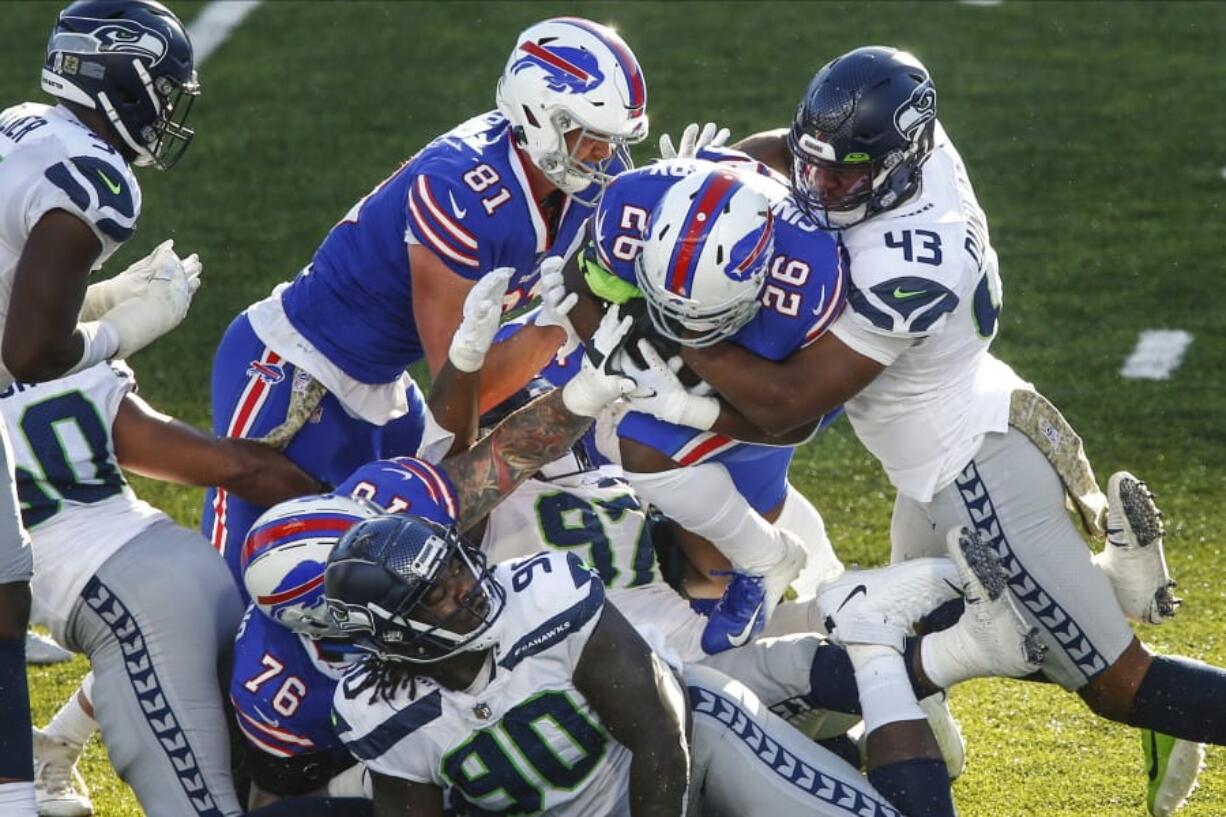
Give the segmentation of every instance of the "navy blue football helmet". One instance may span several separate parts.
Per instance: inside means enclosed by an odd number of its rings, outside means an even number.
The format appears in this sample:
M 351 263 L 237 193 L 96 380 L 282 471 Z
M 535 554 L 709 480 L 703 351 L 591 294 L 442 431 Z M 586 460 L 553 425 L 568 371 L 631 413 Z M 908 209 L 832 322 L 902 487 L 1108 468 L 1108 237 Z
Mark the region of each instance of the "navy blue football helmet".
M 395 514 L 366 520 L 349 529 L 331 553 L 325 571 L 325 594 L 334 628 L 359 647 L 385 660 L 424 664 L 440 662 L 461 652 L 489 650 L 498 638 L 493 626 L 505 606 L 506 592 L 490 572 L 484 554 L 451 526 L 446 526 L 418 516 Z M 443 601 L 432 597 L 431 591 L 443 584 L 453 574 L 471 573 L 473 587 L 444 619 L 437 617 L 431 608 Z
M 77 0 L 61 12 L 48 42 L 41 83 L 44 92 L 102 114 L 125 147 L 123 151 L 134 164 L 169 169 L 183 156 L 195 133 L 184 125 L 192 103 L 200 91 L 195 70 L 192 46 L 181 21 L 166 7 L 151 0 Z
M 834 59 L 817 72 L 797 109 L 787 140 L 792 156 L 791 174 L 795 200 L 806 213 L 827 230 L 851 227 L 906 200 L 919 186 L 921 168 L 933 149 L 936 114 L 936 92 L 926 68 L 912 54 L 887 47 L 861 47 Z

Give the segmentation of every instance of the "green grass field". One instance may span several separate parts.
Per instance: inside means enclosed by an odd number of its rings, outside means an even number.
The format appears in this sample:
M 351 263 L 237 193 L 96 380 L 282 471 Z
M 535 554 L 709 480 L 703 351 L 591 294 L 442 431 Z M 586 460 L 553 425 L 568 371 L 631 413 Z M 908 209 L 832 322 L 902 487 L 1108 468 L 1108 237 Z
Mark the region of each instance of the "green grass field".
M 1007 298 L 995 351 L 1059 404 L 1084 437 L 1100 477 L 1127 467 L 1151 481 L 1168 516 L 1167 550 L 1186 603 L 1178 620 L 1140 633 L 1154 648 L 1226 664 L 1220 527 L 1226 518 L 1226 232 L 1226 118 L 1222 113 L 1226 3 L 1008 3 L 993 7 L 927 3 L 751 3 L 517 4 L 268 2 L 203 67 L 204 94 L 193 116 L 199 137 L 184 163 L 169 175 L 144 174 L 145 210 L 137 236 L 107 268 L 116 272 L 167 236 L 205 260 L 205 284 L 184 326 L 133 360 L 145 395 L 163 409 L 207 427 L 209 366 L 214 345 L 235 313 L 301 268 L 325 232 L 357 199 L 432 136 L 493 105 L 493 86 L 518 29 L 538 18 L 569 12 L 616 23 L 639 56 L 648 77 L 653 133 L 676 132 L 690 120 L 716 119 L 739 135 L 786 122 L 810 75 L 830 57 L 856 45 L 880 42 L 911 48 L 929 65 L 939 90 L 941 118 L 967 161 L 1001 259 Z M 953 700 L 969 739 L 969 770 L 954 786 L 960 812 L 968 817 L 1143 815 L 1145 780 L 1137 732 L 1093 718 L 1077 700 L 1046 686 L 976 681 L 958 689 Z M 793 480 L 822 508 L 844 561 L 875 565 L 887 559 L 891 490 L 879 469 L 843 423 L 799 452 Z M 56 4 L 5 3 L 6 48 L 0 52 L 0 101 L 38 99 L 38 68 Z M 1118 372 L 1140 329 L 1181 328 L 1196 336 L 1183 365 L 1168 382 L 1123 380 Z M 84 766 L 99 815 L 135 815 L 140 810 L 94 740 Z M 81 658 L 64 667 L 31 671 L 35 722 L 44 724 L 87 667 Z M 1226 814 L 1226 782 L 1221 753 L 1213 749 L 1187 817 Z M 140 481 L 137 490 L 190 526 L 199 523 L 199 493 Z M 173 4 L 189 20 L 202 4 Z

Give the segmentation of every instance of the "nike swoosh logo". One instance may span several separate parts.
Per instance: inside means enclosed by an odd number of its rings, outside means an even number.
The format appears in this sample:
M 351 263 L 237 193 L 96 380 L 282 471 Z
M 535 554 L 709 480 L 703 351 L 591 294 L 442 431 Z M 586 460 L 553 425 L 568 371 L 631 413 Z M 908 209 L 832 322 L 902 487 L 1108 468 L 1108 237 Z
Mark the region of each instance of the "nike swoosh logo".
M 113 182 L 101 169 L 97 170 L 98 175 L 113 195 L 118 195 L 122 189 L 120 184 Z
M 448 195 L 453 212 L 457 218 L 462 219 L 466 216 L 466 210 L 459 207 L 453 195 L 449 190 Z
M 255 712 L 264 722 L 273 727 L 279 727 L 280 723 L 279 719 L 273 719 L 268 717 L 257 707 L 253 707 Z
M 896 287 L 893 293 L 893 297 L 898 300 L 910 299 L 927 293 L 927 290 L 922 289 L 913 291 L 904 290 Z
M 754 625 L 762 611 L 763 603 L 760 602 L 749 619 L 745 627 L 741 632 L 734 635 L 730 634 L 726 636 L 729 643 L 732 647 L 740 647 L 747 643 L 751 636 Z
M 859 594 L 867 595 L 867 587 L 863 583 L 855 587 L 845 598 L 836 610 L 836 613 L 842 610 L 853 598 Z

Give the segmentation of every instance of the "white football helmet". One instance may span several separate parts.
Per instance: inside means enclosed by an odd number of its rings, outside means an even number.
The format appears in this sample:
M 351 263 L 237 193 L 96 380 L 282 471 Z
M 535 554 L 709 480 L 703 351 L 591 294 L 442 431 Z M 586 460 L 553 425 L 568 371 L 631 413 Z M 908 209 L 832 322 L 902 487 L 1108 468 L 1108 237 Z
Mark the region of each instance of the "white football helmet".
M 496 97 L 499 110 L 510 120 L 516 142 L 552 183 L 567 194 L 579 193 L 594 183 L 604 186 L 611 177 L 605 170 L 608 161 L 591 164 L 579 161 L 566 141 L 566 134 L 577 130 L 576 148 L 584 139 L 608 142 L 613 153 L 631 167 L 627 146 L 643 140 L 648 134 L 645 80 L 636 56 L 613 29 L 581 18 L 561 17 L 539 22 L 522 32 L 498 83 Z
M 244 585 L 252 600 L 263 614 L 292 631 L 317 638 L 335 636 L 339 634 L 331 622 L 324 598 L 324 572 L 329 554 L 342 535 L 360 521 L 378 515 L 378 510 L 368 503 L 335 494 L 327 494 L 297 498 L 273 506 L 256 520 L 246 538 L 240 560 Z
M 682 345 L 698 348 L 710 346 L 734 334 L 754 317 L 760 306 L 760 295 L 773 251 L 774 218 L 768 197 L 758 190 L 753 178 L 711 163 L 710 168 L 682 178 L 668 190 L 650 216 L 643 247 L 636 261 L 636 278 L 654 328 L 661 335 Z

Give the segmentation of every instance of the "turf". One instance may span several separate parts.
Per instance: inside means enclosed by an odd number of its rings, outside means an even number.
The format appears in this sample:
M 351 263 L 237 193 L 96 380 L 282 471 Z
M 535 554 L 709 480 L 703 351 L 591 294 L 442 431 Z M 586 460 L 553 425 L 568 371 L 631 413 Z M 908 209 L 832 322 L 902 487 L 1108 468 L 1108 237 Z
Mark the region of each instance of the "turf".
M 618 24 L 646 67 L 654 132 L 676 132 L 689 120 L 713 118 L 740 134 L 786 123 L 810 75 L 828 58 L 855 45 L 878 42 L 913 48 L 935 75 L 942 120 L 960 148 L 989 217 L 1005 283 L 1006 303 L 995 351 L 1048 394 L 1080 430 L 1101 477 L 1126 466 L 1149 479 L 1168 515 L 1167 550 L 1187 603 L 1176 623 L 1140 632 L 1154 648 L 1226 663 L 1219 622 L 1226 610 L 1218 574 L 1218 527 L 1226 516 L 1226 292 L 1222 230 L 1226 128 L 1220 102 L 1226 4 L 1195 3 L 813 4 L 727 3 L 545 4 L 274 3 L 260 7 L 203 68 L 204 95 L 193 118 L 200 135 L 184 163 L 170 174 L 145 173 L 145 211 L 138 234 L 108 268 L 115 272 L 167 236 L 205 259 L 205 285 L 183 327 L 133 360 L 145 395 L 163 409 L 202 425 L 208 422 L 207 384 L 212 348 L 235 313 L 302 266 L 323 234 L 354 202 L 429 138 L 493 104 L 493 86 L 516 31 L 539 17 L 571 12 Z M 1145 780 L 1137 732 L 1095 719 L 1074 699 L 1046 686 L 975 681 L 953 696 L 969 742 L 969 768 L 954 790 L 963 815 L 1142 815 Z M 844 561 L 871 564 L 886 560 L 891 492 L 881 472 L 842 423 L 798 453 L 793 480 L 822 508 Z M 55 5 L 8 2 L 3 9 L 7 47 L 0 51 L 0 100 L 36 99 L 38 68 Z M 1182 367 L 1166 382 L 1127 381 L 1117 374 L 1140 329 L 1181 328 L 1196 336 Z M 120 816 L 140 813 L 95 740 L 84 763 L 98 814 Z M 35 720 L 45 722 L 85 668 L 80 658 L 66 667 L 31 672 Z M 1183 814 L 1200 817 L 1226 813 L 1226 785 L 1219 752 L 1211 749 L 1201 788 Z M 139 482 L 140 492 L 191 526 L 199 521 L 199 493 Z M 201 4 L 182 5 L 188 19 Z

